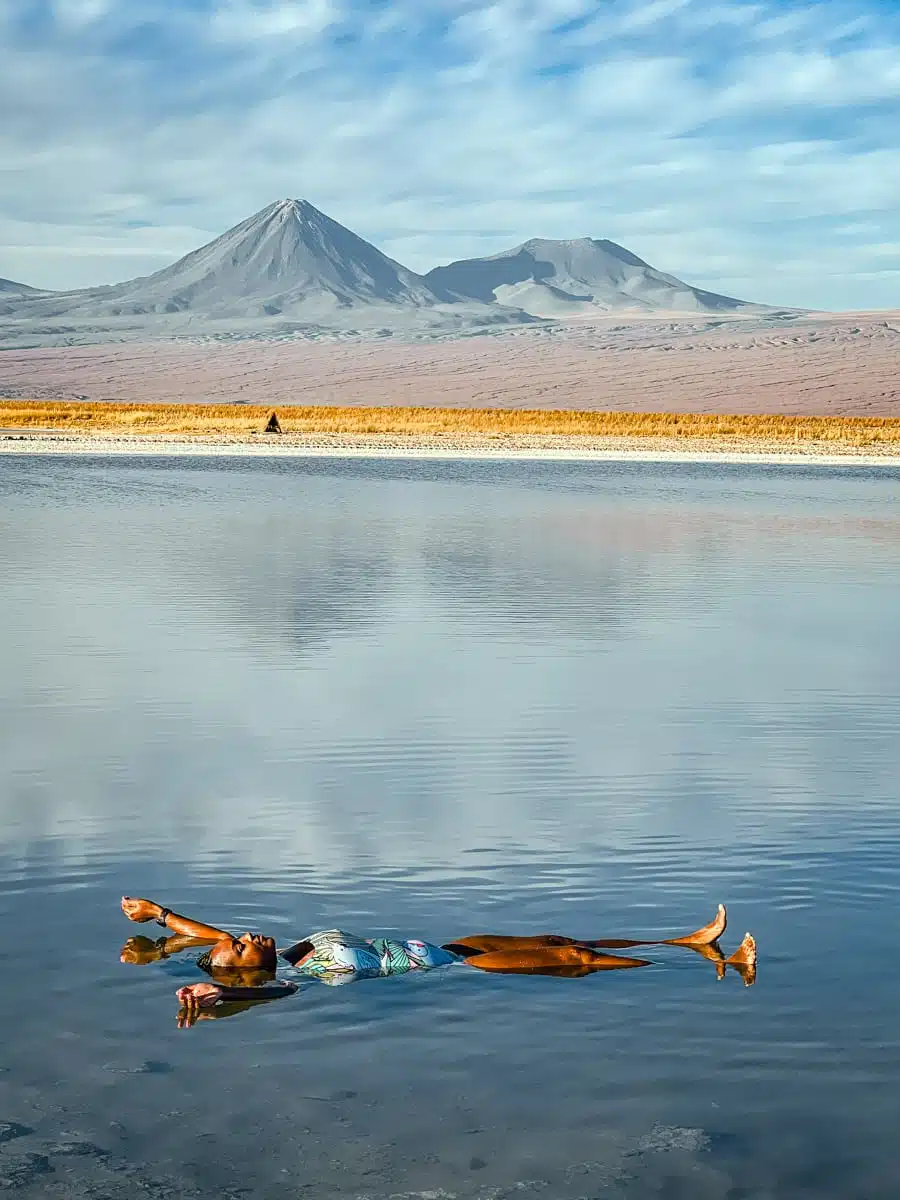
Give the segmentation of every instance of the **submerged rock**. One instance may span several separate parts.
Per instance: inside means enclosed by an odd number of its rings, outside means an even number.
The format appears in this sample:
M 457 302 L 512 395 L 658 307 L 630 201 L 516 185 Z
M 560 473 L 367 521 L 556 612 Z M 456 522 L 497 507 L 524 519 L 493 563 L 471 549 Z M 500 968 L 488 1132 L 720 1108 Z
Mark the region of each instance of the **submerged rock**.
M 92 1142 L 72 1137 L 63 1137 L 57 1140 L 48 1140 L 43 1143 L 43 1147 L 49 1155 L 55 1155 L 86 1158 L 95 1158 L 99 1159 L 106 1158 L 108 1154 L 106 1150 Z
M 31 1128 L 16 1122 L 12 1122 L 0 1121 L 0 1144 L 6 1143 L 15 1139 L 27 1136 L 34 1132 Z
M 27 1186 L 41 1176 L 54 1172 L 49 1159 L 45 1155 L 31 1153 L 27 1154 L 5 1155 L 0 1156 L 0 1189 L 11 1189 Z
M 695 1153 L 709 1150 L 711 1143 L 709 1135 L 701 1129 L 672 1126 L 657 1123 L 652 1126 L 649 1132 L 638 1139 L 632 1154 L 651 1152 L 685 1151 Z
M 157 1075 L 170 1073 L 174 1069 L 171 1063 L 159 1060 L 145 1060 L 133 1065 L 122 1065 L 115 1063 L 104 1063 L 102 1069 L 112 1073 L 129 1075 L 138 1074 L 152 1074 Z

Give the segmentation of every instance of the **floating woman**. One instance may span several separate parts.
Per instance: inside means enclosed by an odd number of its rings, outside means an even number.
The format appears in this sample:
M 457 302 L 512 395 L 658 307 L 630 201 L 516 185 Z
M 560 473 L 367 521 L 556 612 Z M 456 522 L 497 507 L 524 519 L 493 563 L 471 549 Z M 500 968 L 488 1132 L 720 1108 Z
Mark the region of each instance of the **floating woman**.
M 187 1026 L 202 1018 L 231 1015 L 253 1004 L 286 996 L 298 991 L 298 981 L 314 980 L 334 986 L 351 982 L 463 964 L 487 972 L 579 978 L 600 971 L 650 966 L 649 960 L 604 952 L 666 945 L 689 948 L 714 964 L 721 979 L 729 966 L 737 970 L 748 987 L 756 980 L 757 943 L 748 932 L 736 951 L 726 958 L 718 943 L 728 924 L 725 906 L 720 904 L 714 921 L 692 933 L 667 939 L 641 940 L 626 938 L 578 939 L 552 934 L 525 936 L 481 934 L 462 937 L 439 946 L 419 939 L 366 938 L 336 929 L 311 934 L 279 950 L 273 938 L 249 932 L 239 936 L 185 916 L 147 899 L 122 897 L 121 909 L 132 922 L 155 922 L 175 935 L 155 941 L 144 937 L 130 938 L 121 952 L 122 961 L 136 963 L 156 961 L 188 949 L 209 947 L 196 962 L 213 980 L 181 987 L 176 994 L 182 1006 L 178 1024 Z

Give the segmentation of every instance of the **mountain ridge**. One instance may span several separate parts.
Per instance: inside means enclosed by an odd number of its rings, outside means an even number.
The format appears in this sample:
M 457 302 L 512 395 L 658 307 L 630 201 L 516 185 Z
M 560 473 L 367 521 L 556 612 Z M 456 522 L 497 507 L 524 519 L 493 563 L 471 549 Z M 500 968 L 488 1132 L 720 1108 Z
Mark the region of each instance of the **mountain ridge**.
M 353 334 L 367 329 L 385 336 L 397 331 L 426 336 L 445 336 L 611 310 L 716 312 L 743 309 L 747 303 L 701 290 L 659 271 L 613 241 L 587 238 L 558 241 L 536 238 L 488 258 L 461 260 L 418 275 L 304 200 L 287 198 L 274 202 L 161 270 L 116 284 L 65 291 L 40 290 L 6 280 L 0 281 L 0 343 L 29 339 L 70 341 L 173 336 L 237 336 Z
M 619 310 L 706 312 L 736 311 L 746 307 L 760 307 L 738 299 L 698 288 L 655 268 L 625 248 L 608 239 L 585 238 L 561 240 L 534 238 L 493 256 L 460 260 L 431 270 L 423 277 L 432 284 L 487 303 L 496 302 L 518 306 L 535 316 L 552 317 Z
M 41 289 L 25 284 L 5 278 L 0 278 L 0 295 L 7 296 L 44 294 Z

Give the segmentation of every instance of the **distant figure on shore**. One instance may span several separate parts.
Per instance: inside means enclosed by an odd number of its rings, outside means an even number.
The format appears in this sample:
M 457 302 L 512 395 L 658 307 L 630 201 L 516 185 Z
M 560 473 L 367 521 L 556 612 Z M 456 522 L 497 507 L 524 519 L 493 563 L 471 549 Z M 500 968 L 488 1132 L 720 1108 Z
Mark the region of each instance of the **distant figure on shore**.
M 691 934 L 653 941 L 620 938 L 583 940 L 552 934 L 517 936 L 481 934 L 462 937 L 439 946 L 419 939 L 364 938 L 338 929 L 314 933 L 279 951 L 273 938 L 248 932 L 239 937 L 180 914 L 147 899 L 122 897 L 121 907 L 128 919 L 140 923 L 155 921 L 175 935 L 155 941 L 144 937 L 130 938 L 121 951 L 121 961 L 143 965 L 192 948 L 211 947 L 197 958 L 197 965 L 215 980 L 181 987 L 176 994 L 182 1006 L 178 1023 L 184 1028 L 199 1020 L 232 1015 L 254 1004 L 296 993 L 300 982 L 314 980 L 334 986 L 362 980 L 462 964 L 489 972 L 578 978 L 599 971 L 650 966 L 649 960 L 600 952 L 661 945 L 687 947 L 713 963 L 720 980 L 731 965 L 750 986 L 756 979 L 757 944 L 749 933 L 728 959 L 717 945 L 728 924 L 725 907 L 720 904 L 714 921 Z
M 283 432 L 276 412 L 274 409 L 270 414 L 268 421 L 263 432 L 270 433 L 282 434 Z

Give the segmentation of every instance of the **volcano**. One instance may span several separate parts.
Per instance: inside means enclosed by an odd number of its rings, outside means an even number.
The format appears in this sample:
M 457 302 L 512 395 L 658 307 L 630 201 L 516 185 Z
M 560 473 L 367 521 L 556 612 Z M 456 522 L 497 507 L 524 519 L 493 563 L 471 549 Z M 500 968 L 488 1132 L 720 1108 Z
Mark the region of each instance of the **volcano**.
M 214 318 L 254 318 L 280 316 L 315 317 L 360 306 L 383 305 L 413 308 L 433 306 L 449 299 L 443 289 L 434 287 L 304 200 L 285 199 L 268 206 L 212 241 L 152 275 L 110 287 L 69 294 L 68 314 L 98 316 L 98 309 L 111 316 L 194 313 Z
M 610 311 L 633 311 L 722 312 L 754 307 L 746 302 L 700 289 L 653 267 L 613 241 L 583 238 L 571 240 L 534 239 L 494 256 L 457 261 L 430 271 L 424 277 L 432 287 L 449 290 L 463 297 L 512 306 L 536 316 L 553 318 Z

